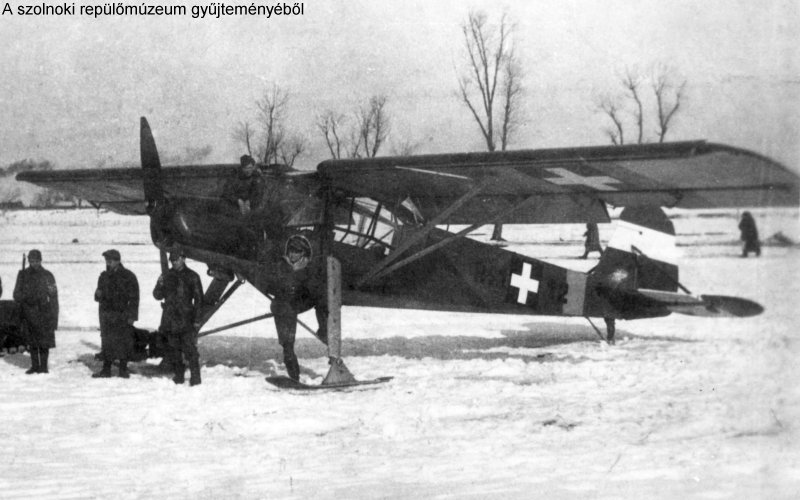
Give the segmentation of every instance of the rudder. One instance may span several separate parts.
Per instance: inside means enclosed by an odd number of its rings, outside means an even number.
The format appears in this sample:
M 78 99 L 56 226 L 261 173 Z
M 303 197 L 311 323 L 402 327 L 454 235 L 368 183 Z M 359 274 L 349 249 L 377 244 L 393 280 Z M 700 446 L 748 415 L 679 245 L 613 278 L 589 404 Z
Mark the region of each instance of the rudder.
M 678 272 L 674 225 L 659 207 L 628 207 L 623 210 L 617 223 L 617 227 L 597 266 L 592 272 L 606 286 L 615 290 L 628 290 L 647 289 L 669 291 L 678 291 Z

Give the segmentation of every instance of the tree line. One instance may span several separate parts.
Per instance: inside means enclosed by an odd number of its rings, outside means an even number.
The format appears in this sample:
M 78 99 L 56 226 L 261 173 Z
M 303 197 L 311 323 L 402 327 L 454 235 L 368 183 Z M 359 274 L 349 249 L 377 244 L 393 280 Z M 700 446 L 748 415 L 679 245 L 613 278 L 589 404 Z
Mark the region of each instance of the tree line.
M 513 143 L 520 128 L 527 121 L 525 101 L 530 95 L 524 84 L 525 71 L 518 55 L 518 28 L 505 12 L 494 22 L 485 11 L 471 11 L 461 25 L 462 63 L 457 72 L 457 88 L 453 95 L 469 112 L 484 142 L 487 151 L 505 151 Z M 675 69 L 663 64 L 654 64 L 648 72 L 628 67 L 618 79 L 618 88 L 594 96 L 596 110 L 610 122 L 603 130 L 612 144 L 663 142 L 672 126 L 685 97 L 687 82 L 679 77 Z M 377 94 L 366 98 L 361 105 L 350 111 L 327 109 L 317 114 L 315 127 L 331 158 L 367 158 L 379 156 L 392 130 L 387 95 Z M 232 135 L 253 156 L 266 165 L 280 163 L 291 167 L 297 158 L 307 150 L 307 140 L 295 132 L 289 131 L 286 120 L 290 97 L 286 90 L 273 83 L 266 88 L 262 97 L 255 104 L 257 117 L 252 121 L 241 121 Z M 392 154 L 405 155 L 416 153 L 418 144 L 407 140 L 396 146 Z M 502 240 L 502 224 L 495 224 L 491 240 Z
M 460 27 L 462 52 L 453 95 L 469 113 L 488 151 L 505 151 L 513 144 L 521 127 L 528 119 L 526 101 L 530 99 L 530 89 L 524 85 L 525 69 L 518 54 L 519 35 L 517 26 L 504 11 L 495 21 L 485 11 L 470 11 Z M 646 71 L 628 67 L 618 76 L 616 88 L 594 95 L 595 108 L 606 120 L 603 131 L 614 145 L 664 141 L 684 103 L 688 81 L 679 77 L 676 69 L 657 62 Z M 232 139 L 263 165 L 284 165 L 290 168 L 309 148 L 309 139 L 289 126 L 290 92 L 276 83 L 266 85 L 260 98 L 255 101 L 252 118 L 239 121 L 232 130 Z M 325 109 L 316 113 L 314 131 L 323 143 L 330 158 L 370 158 L 384 154 L 392 128 L 388 95 L 375 94 L 366 97 L 351 110 Z M 21 160 L 0 169 L 0 202 L 11 202 L 20 198 L 19 187 L 3 189 L 4 179 L 26 170 L 50 170 L 54 166 L 48 161 Z M 199 162 L 211 153 L 211 146 L 189 148 L 181 154 L 162 159 L 165 164 L 177 161 Z M 80 201 L 39 188 L 39 192 L 31 204 L 49 206 L 72 202 L 78 207 Z M 416 153 L 419 143 L 407 139 L 395 141 L 390 154 L 407 155 Z M 492 239 L 502 240 L 502 224 L 494 227 Z

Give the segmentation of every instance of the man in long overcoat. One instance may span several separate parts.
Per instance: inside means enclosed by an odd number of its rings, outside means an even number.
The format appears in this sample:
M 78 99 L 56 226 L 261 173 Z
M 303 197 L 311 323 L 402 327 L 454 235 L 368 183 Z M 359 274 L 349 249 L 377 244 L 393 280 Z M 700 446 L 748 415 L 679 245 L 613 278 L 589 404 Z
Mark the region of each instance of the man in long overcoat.
M 119 360 L 119 377 L 126 378 L 130 376 L 127 366 L 128 360 L 132 353 L 134 340 L 133 325 L 138 318 L 139 298 L 139 285 L 135 274 L 122 265 L 120 253 L 113 249 L 106 251 L 102 254 L 106 261 L 106 270 L 100 274 L 94 299 L 99 303 L 99 315 L 101 335 L 101 351 L 103 362 L 103 368 L 91 376 L 95 378 L 106 378 L 111 376 L 111 368 L 114 360 Z
M 203 291 L 201 282 L 198 274 L 186 266 L 184 254 L 180 251 L 173 251 L 169 257 L 172 268 L 160 276 L 152 293 L 156 300 L 164 300 L 161 330 L 166 333 L 170 348 L 169 353 L 175 373 L 173 380 L 176 384 L 182 384 L 185 380 L 184 356 L 188 362 L 190 371 L 190 386 L 201 384 L 199 357 L 197 346 L 197 335 L 201 320 L 203 301 Z
M 18 273 L 13 295 L 14 300 L 20 304 L 24 332 L 26 336 L 27 344 L 31 357 L 31 366 L 25 374 L 48 373 L 48 365 L 49 349 L 55 348 L 55 331 L 58 326 L 59 305 L 57 287 L 54 277 L 51 272 L 42 267 L 42 256 L 40 250 L 32 249 L 28 255 L 29 267 L 22 270 Z
M 749 211 L 745 211 L 742 215 L 741 220 L 738 226 L 741 232 L 741 239 L 744 243 L 742 257 L 747 257 L 750 252 L 754 252 L 757 257 L 760 256 L 761 251 L 761 247 L 756 223 L 752 215 Z
M 591 252 L 596 251 L 602 256 L 603 250 L 600 243 L 599 232 L 598 227 L 596 223 L 588 223 L 586 226 L 586 231 L 583 235 L 585 238 L 585 252 L 581 258 L 586 259 Z

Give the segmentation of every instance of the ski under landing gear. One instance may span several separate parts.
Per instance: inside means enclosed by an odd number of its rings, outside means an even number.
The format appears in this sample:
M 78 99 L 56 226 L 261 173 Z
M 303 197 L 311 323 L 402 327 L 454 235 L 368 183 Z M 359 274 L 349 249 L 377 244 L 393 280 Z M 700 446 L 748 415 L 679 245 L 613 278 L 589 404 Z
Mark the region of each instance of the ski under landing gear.
M 272 376 L 265 379 L 275 387 L 303 390 L 336 389 L 365 385 L 372 385 L 389 381 L 393 377 L 381 377 L 370 380 L 356 380 L 344 363 L 341 356 L 341 264 L 333 257 L 327 257 L 327 302 L 328 306 L 327 329 L 328 351 L 330 368 L 328 373 L 320 385 L 307 385 L 290 376 Z

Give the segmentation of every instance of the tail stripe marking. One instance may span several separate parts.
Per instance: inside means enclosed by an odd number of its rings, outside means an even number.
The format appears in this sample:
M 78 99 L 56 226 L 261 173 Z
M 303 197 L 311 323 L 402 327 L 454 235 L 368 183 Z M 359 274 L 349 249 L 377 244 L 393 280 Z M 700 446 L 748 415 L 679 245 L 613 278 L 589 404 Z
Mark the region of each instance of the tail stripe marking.
M 567 281 L 568 289 L 566 298 L 566 302 L 563 307 L 563 312 L 565 315 L 584 316 L 584 304 L 586 289 L 586 284 L 587 278 L 586 274 L 567 270 Z

